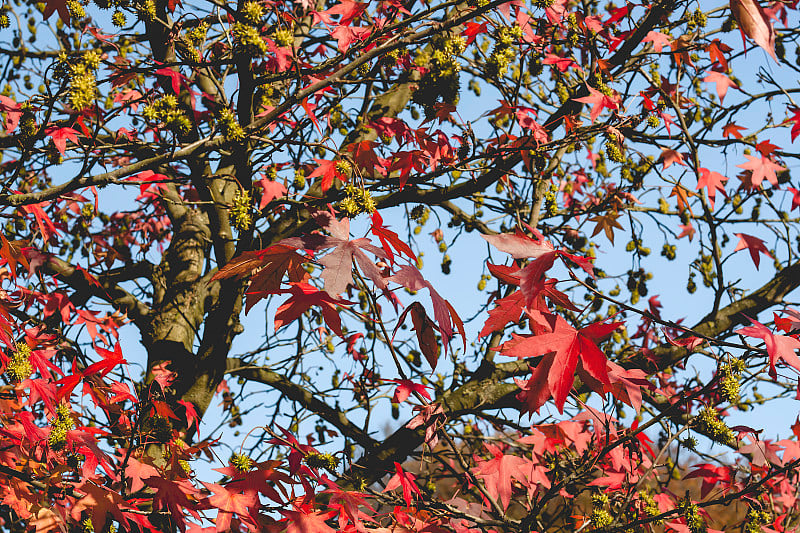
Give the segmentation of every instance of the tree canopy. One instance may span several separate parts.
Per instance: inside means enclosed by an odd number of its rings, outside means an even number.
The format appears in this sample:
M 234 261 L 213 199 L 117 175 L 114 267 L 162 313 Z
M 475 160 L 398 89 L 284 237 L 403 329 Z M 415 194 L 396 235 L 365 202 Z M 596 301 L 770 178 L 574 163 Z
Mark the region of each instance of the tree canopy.
M 800 282 L 800 184 L 791 174 L 800 127 L 797 2 L 655 0 L 617 5 L 603 0 L 465 1 L 212 0 L 9 0 L 0 8 L 1 122 L 0 161 L 0 344 L 0 520 L 7 531 L 269 531 L 274 533 L 496 531 L 699 532 L 740 528 L 747 533 L 795 531 L 800 437 L 794 402 L 800 395 L 800 314 L 791 299 Z

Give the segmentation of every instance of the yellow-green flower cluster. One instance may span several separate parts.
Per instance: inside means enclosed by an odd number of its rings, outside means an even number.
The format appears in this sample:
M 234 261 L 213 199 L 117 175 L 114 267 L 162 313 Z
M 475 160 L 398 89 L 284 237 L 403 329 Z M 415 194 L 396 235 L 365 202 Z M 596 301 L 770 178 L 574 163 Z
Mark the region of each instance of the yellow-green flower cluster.
M 263 18 L 264 14 L 264 6 L 258 2 L 254 1 L 246 1 L 243 6 L 241 13 L 242 17 L 246 23 L 256 27 L 259 24 Z
M 606 83 L 601 72 L 597 71 L 593 74 L 592 81 L 592 85 L 598 90 L 605 95 L 610 97 L 614 95 L 613 91 Z
M 346 197 L 337 204 L 337 209 L 348 218 L 352 218 L 362 213 L 367 213 L 372 214 L 376 209 L 376 205 L 369 191 L 353 185 L 347 185 L 345 188 Z
M 271 84 L 267 84 L 260 87 L 256 92 L 256 101 L 258 110 L 262 110 L 268 107 L 276 105 L 276 103 L 280 95 L 279 91 L 274 88 Z
M 556 93 L 559 99 L 560 103 L 564 103 L 570 99 L 570 94 L 565 84 L 560 81 L 556 84 L 555 90 L 556 88 Z
M 10 19 L 7 13 L 5 12 L 1 12 L 0 15 L 0 28 L 6 29 L 6 28 L 10 27 Z
M 224 136 L 229 140 L 238 142 L 243 140 L 246 135 L 244 130 L 238 122 L 233 111 L 228 108 L 223 108 L 218 112 L 217 121 Z
M 237 50 L 243 53 L 255 56 L 260 56 L 268 53 L 268 48 L 257 29 L 250 25 L 236 22 L 232 27 L 231 32 Z
M 389 51 L 383 56 L 383 60 L 387 63 L 391 65 L 395 64 L 404 56 L 408 53 L 407 49 L 404 47 L 399 47 L 401 48 L 396 48 Z
M 322 453 L 312 452 L 304 457 L 304 461 L 309 467 L 317 469 L 322 468 L 332 472 L 335 471 L 339 463 L 338 459 L 330 453 Z
M 93 70 L 97 70 L 99 67 L 101 59 L 101 54 L 96 50 L 90 50 L 83 54 L 82 59 L 83 64 L 89 69 Z
M 610 140 L 605 143 L 606 154 L 608 158 L 612 161 L 620 163 L 624 162 L 625 158 L 621 148 L 619 144 L 614 141 Z
M 253 464 L 253 460 L 246 455 L 242 454 L 234 453 L 230 460 L 231 465 L 239 472 L 248 472 L 252 468 Z
M 137 13 L 140 19 L 144 21 L 151 22 L 155 19 L 157 14 L 155 0 L 145 0 L 137 5 Z
M 687 499 L 683 499 L 678 503 L 678 508 L 686 522 L 686 524 L 692 533 L 705 533 L 707 530 L 705 522 L 700 515 L 698 506 Z
M 38 130 L 35 116 L 30 106 L 26 104 L 23 108 L 23 113 L 19 122 L 19 132 L 22 137 L 27 138 L 34 136 Z
M 761 526 L 765 524 L 769 523 L 771 517 L 768 512 L 756 510 L 751 508 L 748 513 L 746 519 L 746 523 L 743 529 L 744 533 L 762 533 L 763 530 Z
M 336 162 L 335 166 L 335 170 L 338 177 L 344 180 L 348 179 L 352 171 L 352 166 L 349 161 L 343 159 Z
M 593 494 L 591 498 L 593 508 L 589 516 L 590 526 L 595 530 L 601 530 L 606 528 L 613 523 L 613 517 L 610 512 L 606 509 L 609 504 L 609 499 L 607 495 L 603 493 L 599 493 L 597 494 Z
M 466 42 L 461 35 L 439 35 L 431 42 L 432 54 L 422 54 L 416 58 L 416 63 L 422 66 L 427 66 L 428 70 L 419 82 L 413 96 L 414 102 L 425 107 L 426 114 L 430 114 L 433 110 L 433 106 L 440 100 L 448 105 L 457 103 L 459 95 L 459 73 L 462 67 L 458 61 L 459 55 L 463 53 L 466 47 Z
M 65 4 L 71 18 L 76 19 L 81 19 L 85 17 L 86 13 L 84 8 L 78 0 L 66 0 Z
M 70 79 L 70 85 L 68 97 L 71 107 L 77 111 L 81 111 L 92 105 L 95 100 L 97 91 L 97 84 L 95 74 L 85 62 L 81 62 L 71 66 L 69 77 Z
M 30 359 L 32 352 L 27 343 L 23 342 L 15 343 L 15 349 L 10 359 L 5 371 L 8 376 L 12 381 L 19 382 L 29 378 L 33 372 L 33 368 Z
M 182 471 L 188 476 L 192 475 L 192 468 L 188 460 L 183 459 L 179 459 L 178 461 L 178 465 L 180 466 Z
M 706 26 L 708 21 L 707 15 L 698 7 L 688 18 L 687 23 L 687 28 L 691 30 L 698 28 L 702 28 Z
M 516 58 L 517 52 L 513 45 L 517 41 L 522 38 L 522 28 L 517 25 L 501 27 L 496 38 L 496 42 L 493 50 L 486 62 L 485 69 L 487 76 L 499 78 L 505 75 L 511 62 Z
M 613 518 L 609 511 L 604 509 L 594 509 L 590 515 L 590 519 L 593 529 L 597 530 L 601 530 L 606 528 L 613 523 Z
M 239 190 L 233 200 L 232 205 L 228 208 L 234 227 L 239 231 L 245 231 L 249 229 L 253 222 L 252 215 L 252 200 L 249 191 L 243 190 Z
M 649 517 L 659 516 L 660 510 L 653 496 L 646 491 L 643 490 L 638 493 L 640 504 L 641 502 L 643 513 Z M 660 524 L 664 521 L 660 520 L 655 522 L 656 525 Z
M 179 108 L 177 98 L 173 95 L 169 94 L 162 97 L 145 107 L 143 111 L 144 118 L 150 121 L 160 121 L 167 127 L 179 133 L 187 133 L 191 128 L 191 122 L 184 112 Z
M 700 428 L 706 432 L 707 436 L 718 442 L 725 444 L 731 444 L 735 439 L 733 432 L 719 417 L 718 413 L 714 408 L 705 406 L 698 414 L 695 418 L 695 422 Z
M 306 180 L 305 173 L 302 169 L 296 169 L 294 175 L 293 186 L 299 190 L 305 188 L 306 184 Z
M 195 46 L 198 46 L 205 42 L 207 34 L 209 28 L 209 24 L 205 22 L 201 22 L 198 26 L 187 31 L 185 35 L 188 40 Z
M 69 407 L 66 403 L 60 403 L 56 409 L 56 415 L 51 421 L 51 430 L 48 439 L 49 444 L 52 449 L 57 450 L 61 449 L 66 445 L 67 439 L 67 433 L 74 428 L 74 421 L 71 415 L 71 411 Z
M 119 28 L 124 27 L 127 23 L 127 18 L 124 12 L 120 11 L 121 10 L 116 10 L 112 15 L 111 21 L 113 25 Z
M 292 47 L 294 43 L 294 33 L 292 28 L 280 28 L 275 31 L 273 35 L 273 39 L 275 43 L 282 47 Z
M 545 206 L 546 211 L 549 216 L 554 216 L 558 213 L 557 198 L 558 189 L 558 185 L 552 182 L 544 196 Z
M 744 368 L 744 362 L 740 359 L 734 359 L 734 360 L 721 366 L 720 371 L 721 377 L 718 390 L 722 398 L 732 404 L 736 404 L 740 398 L 740 388 L 739 377 Z

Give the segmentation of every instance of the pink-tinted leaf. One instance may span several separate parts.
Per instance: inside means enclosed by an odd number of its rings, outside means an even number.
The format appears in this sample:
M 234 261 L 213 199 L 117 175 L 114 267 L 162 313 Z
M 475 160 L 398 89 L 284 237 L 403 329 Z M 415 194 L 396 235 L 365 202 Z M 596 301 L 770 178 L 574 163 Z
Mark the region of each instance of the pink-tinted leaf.
M 743 34 L 748 36 L 759 46 L 764 49 L 777 63 L 778 59 L 775 53 L 775 32 L 767 14 L 760 4 L 758 0 L 730 0 L 730 6 L 731 12 L 739 27 Z
M 800 358 L 796 355 L 795 351 L 800 349 L 800 340 L 790 336 L 776 335 L 771 332 L 771 330 L 764 325 L 748 317 L 752 325 L 736 330 L 736 333 L 764 340 L 769 358 L 769 373 L 774 379 L 777 375 L 775 366 L 780 359 L 800 373 Z
M 759 268 L 760 260 L 760 254 L 764 254 L 770 257 L 772 257 L 763 240 L 759 238 L 743 233 L 737 233 L 736 236 L 740 239 L 734 251 L 735 252 L 740 250 L 747 249 L 757 269 Z

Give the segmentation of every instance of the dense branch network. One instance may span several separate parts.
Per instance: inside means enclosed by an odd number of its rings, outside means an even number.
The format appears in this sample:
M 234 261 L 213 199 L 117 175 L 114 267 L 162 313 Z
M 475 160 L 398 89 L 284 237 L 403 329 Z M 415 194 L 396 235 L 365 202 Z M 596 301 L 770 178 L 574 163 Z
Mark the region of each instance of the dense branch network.
M 797 526 L 798 422 L 782 419 L 780 441 L 769 440 L 758 422 L 732 422 L 796 397 L 800 316 L 789 301 L 800 283 L 799 187 L 792 176 L 800 118 L 796 102 L 798 18 L 793 3 L 734 0 L 724 6 L 668 0 L 622 5 L 600 1 L 357 1 L 49 0 L 33 4 L 12 0 L 0 8 L 1 128 L 0 336 L 3 382 L 0 394 L 0 520 L 8 531 L 265 531 L 286 532 L 515 531 L 793 531 Z M 756 72 L 753 57 L 770 63 Z

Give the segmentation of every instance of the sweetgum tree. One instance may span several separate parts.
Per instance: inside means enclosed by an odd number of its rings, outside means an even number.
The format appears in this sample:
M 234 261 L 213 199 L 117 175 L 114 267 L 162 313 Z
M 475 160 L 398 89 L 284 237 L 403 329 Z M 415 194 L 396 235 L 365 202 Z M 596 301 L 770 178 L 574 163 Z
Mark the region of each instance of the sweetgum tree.
M 47 0 L 42 4 L 8 0 L 0 13 L 3 69 L 0 214 L 2 386 L 0 401 L 0 517 L 8 531 L 359 531 L 677 531 L 793 531 L 797 526 L 798 429 L 790 402 L 776 442 L 762 433 L 763 419 L 745 417 L 794 400 L 800 366 L 800 315 L 788 300 L 800 282 L 799 188 L 789 171 L 798 158 L 797 2 L 732 0 L 730 4 L 665 0 L 617 5 L 600 0 L 472 1 L 238 0 Z

